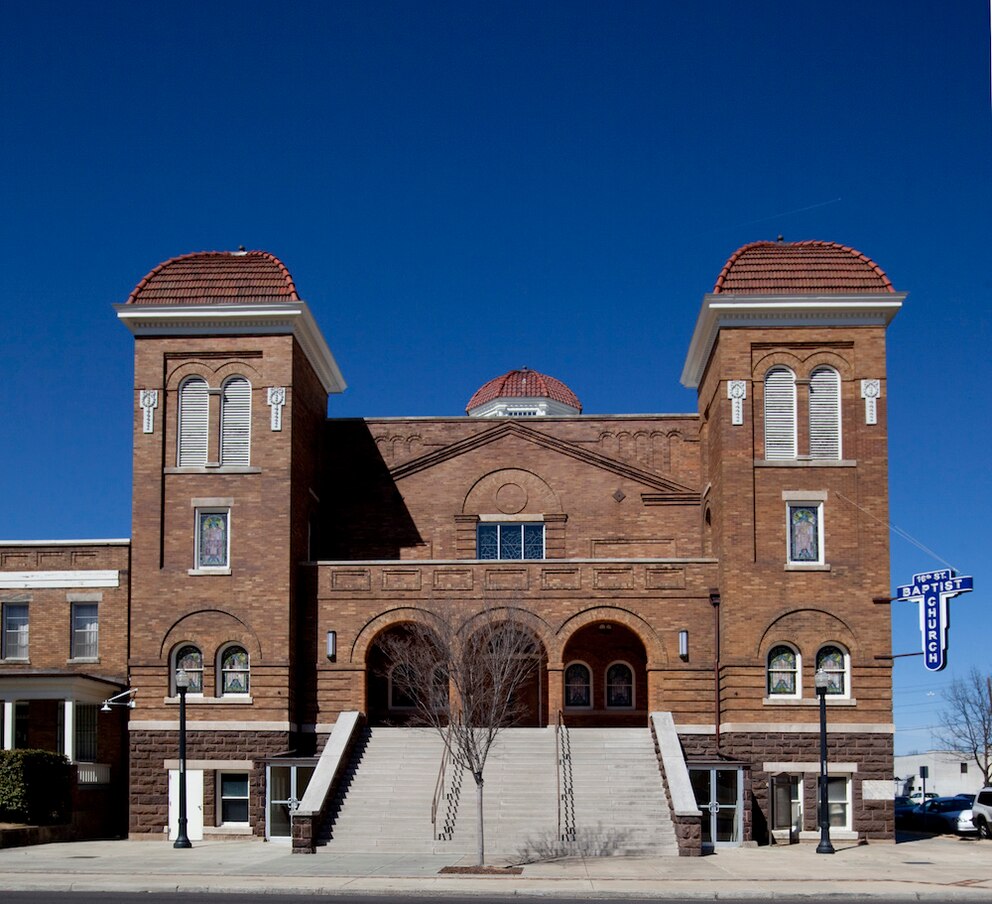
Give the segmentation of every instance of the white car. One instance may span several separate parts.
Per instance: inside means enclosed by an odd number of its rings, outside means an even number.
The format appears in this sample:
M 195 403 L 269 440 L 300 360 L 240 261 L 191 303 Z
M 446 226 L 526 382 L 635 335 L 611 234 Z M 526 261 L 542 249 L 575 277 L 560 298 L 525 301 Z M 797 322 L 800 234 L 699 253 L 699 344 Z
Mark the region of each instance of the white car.
M 992 838 L 992 786 L 984 788 L 978 793 L 972 806 L 973 816 L 973 822 L 981 838 L 988 839 Z
M 907 795 L 915 805 L 921 804 L 925 799 L 929 800 L 939 796 L 934 792 L 928 792 L 924 795 L 922 791 L 918 790 Z

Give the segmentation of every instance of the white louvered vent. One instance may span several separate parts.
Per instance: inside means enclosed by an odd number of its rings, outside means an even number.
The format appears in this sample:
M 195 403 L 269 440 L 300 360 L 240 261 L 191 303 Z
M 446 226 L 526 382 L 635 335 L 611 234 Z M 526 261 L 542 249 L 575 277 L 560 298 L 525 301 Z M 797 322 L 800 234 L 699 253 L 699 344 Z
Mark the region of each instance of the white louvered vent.
M 778 460 L 795 459 L 797 454 L 796 433 L 796 401 L 795 376 L 792 371 L 784 367 L 775 367 L 766 374 L 764 385 L 764 439 L 766 460 Z
M 199 377 L 191 377 L 182 383 L 179 392 L 178 467 L 202 467 L 206 465 L 208 442 L 209 397 L 206 381 Z
M 810 420 L 810 456 L 814 459 L 829 459 L 836 460 L 841 458 L 840 382 L 839 374 L 830 367 L 822 367 L 813 371 L 810 380 L 809 416 Z
M 250 463 L 251 388 L 249 381 L 243 377 L 237 376 L 225 381 L 221 409 L 221 464 L 226 467 L 247 467 Z

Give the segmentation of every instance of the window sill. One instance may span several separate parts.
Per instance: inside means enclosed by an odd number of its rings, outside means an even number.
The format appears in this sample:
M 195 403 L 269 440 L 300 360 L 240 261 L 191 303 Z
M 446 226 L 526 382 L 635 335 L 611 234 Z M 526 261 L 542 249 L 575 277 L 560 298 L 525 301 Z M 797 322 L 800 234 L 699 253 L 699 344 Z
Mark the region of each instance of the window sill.
M 83 663 L 88 664 L 96 664 L 100 663 L 100 659 L 98 655 L 97 657 L 73 657 L 67 660 L 67 664 L 79 664 Z
M 793 468 L 798 467 L 802 468 L 817 467 L 849 468 L 857 466 L 857 460 L 839 460 L 798 458 L 796 459 L 768 460 L 754 460 L 754 467 L 780 467 Z
M 784 567 L 784 571 L 795 572 L 827 572 L 831 571 L 831 565 L 822 563 L 786 563 Z
M 816 698 L 801 697 L 788 697 L 784 696 L 763 697 L 763 705 L 770 706 L 795 706 L 818 707 L 820 701 Z M 826 698 L 828 707 L 841 706 L 857 706 L 857 698 L 852 698 L 828 695 Z
M 191 569 L 188 569 L 187 574 L 190 576 L 207 576 L 211 575 L 218 576 L 230 576 L 232 572 L 230 568 L 195 568 Z
M 226 467 L 215 465 L 214 466 L 198 467 L 169 467 L 164 469 L 164 474 L 212 474 L 216 473 L 231 474 L 254 474 L 263 472 L 260 467 Z
M 200 695 L 193 695 L 187 694 L 186 701 L 187 705 L 203 705 L 208 704 L 231 705 L 249 705 L 253 703 L 253 698 L 249 695 L 227 695 L 219 697 L 208 697 Z M 171 697 L 165 697 L 162 702 L 167 705 L 179 705 L 179 695 Z
M 0 662 L 7 663 L 14 663 L 19 664 L 30 663 L 30 658 L 28 657 L 20 658 L 22 657 L 6 657 L 0 660 Z

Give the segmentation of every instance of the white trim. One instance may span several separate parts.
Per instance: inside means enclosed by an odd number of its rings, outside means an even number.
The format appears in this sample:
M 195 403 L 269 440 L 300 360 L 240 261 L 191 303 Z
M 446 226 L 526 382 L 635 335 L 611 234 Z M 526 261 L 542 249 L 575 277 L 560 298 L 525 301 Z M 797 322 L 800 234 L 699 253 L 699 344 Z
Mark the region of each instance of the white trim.
M 294 730 L 293 722 L 285 721 L 238 721 L 204 720 L 204 721 L 187 721 L 187 731 L 232 731 L 255 732 L 265 731 L 280 732 L 288 732 Z M 129 731 L 177 731 L 179 727 L 179 720 L 139 720 L 129 722 L 128 727 Z
M 307 304 L 302 301 L 287 301 L 269 304 L 259 303 L 176 305 L 146 304 L 115 304 L 114 308 L 118 317 L 135 337 L 194 336 L 291 335 L 295 337 L 327 393 L 341 393 L 347 388 L 338 366 Z
M 820 761 L 772 761 L 762 763 L 762 771 L 773 773 L 787 772 L 794 773 L 820 773 Z M 828 762 L 828 774 L 846 775 L 858 773 L 858 764 L 854 762 Z
M 822 570 L 825 564 L 824 508 L 824 501 L 811 497 L 805 499 L 799 498 L 786 500 L 786 550 L 785 563 L 787 570 L 799 570 L 803 569 Z M 817 559 L 813 561 L 793 560 L 792 555 L 792 526 L 791 513 L 793 508 L 811 508 L 816 510 L 817 550 Z
M 75 570 L 66 571 L 0 572 L 0 589 L 17 589 L 92 588 L 115 588 L 120 586 L 120 572 L 116 570 Z
M 826 700 L 828 704 L 833 701 L 846 701 L 851 699 L 851 660 L 850 653 L 847 647 L 839 642 L 827 640 L 820 644 L 815 653 L 813 662 L 814 674 L 818 667 L 818 660 L 823 650 L 832 647 L 840 651 L 843 657 L 843 680 L 844 688 L 841 694 L 825 694 Z
M 815 721 L 805 724 L 789 721 L 785 722 L 752 723 L 746 722 L 730 722 L 721 724 L 721 733 L 738 733 L 742 734 L 763 733 L 804 733 L 819 734 L 819 725 Z M 828 734 L 895 734 L 895 723 L 828 723 L 827 730 Z M 683 730 L 680 726 L 679 731 Z
M 131 541 L 127 538 L 115 538 L 111 539 L 90 539 L 68 540 L 6 540 L 0 541 L 0 547 L 50 547 L 93 546 L 120 545 L 129 545 Z
M 765 699 L 772 699 L 793 702 L 802 699 L 802 655 L 798 648 L 795 644 L 785 641 L 777 641 L 770 646 L 765 655 Z M 792 651 L 795 657 L 794 679 L 795 691 L 791 693 L 771 694 L 770 687 L 771 653 L 781 646 Z
M 886 293 L 846 295 L 753 295 L 722 293 L 709 293 L 704 296 L 681 376 L 681 383 L 688 388 L 698 388 L 720 329 L 736 327 L 761 328 L 773 327 L 832 326 L 887 326 L 899 311 L 907 293 Z
M 187 759 L 186 765 L 189 769 L 242 771 L 246 770 L 250 771 L 254 769 L 254 760 L 235 760 Z M 179 759 L 165 759 L 162 765 L 162 770 L 179 769 Z
M 783 695 L 763 697 L 762 704 L 766 706 L 796 706 L 819 707 L 818 698 L 799 698 Z M 856 698 L 844 697 L 837 695 L 827 695 L 827 706 L 857 706 Z
M 20 701 L 54 699 L 71 699 L 81 703 L 101 704 L 118 689 L 126 685 L 123 680 L 99 679 L 78 674 L 48 675 L 38 675 L 5 673 L 0 678 L 0 698 L 11 701 Z
M 828 500 L 828 492 L 824 490 L 820 491 L 783 490 L 781 494 L 782 501 L 803 503 L 804 502 L 823 502 Z
M 499 523 L 503 522 L 508 523 L 543 523 L 545 519 L 544 514 L 518 514 L 514 515 L 496 514 L 480 514 L 477 516 L 480 523 Z
M 253 697 L 249 694 L 230 694 L 219 697 L 209 697 L 201 694 L 187 693 L 187 706 L 194 706 L 203 704 L 220 705 L 247 705 L 253 703 Z M 179 705 L 179 696 L 163 697 L 163 705 Z
M 231 566 L 232 505 L 204 505 L 194 507 L 194 533 L 193 568 L 188 570 L 188 574 L 231 574 Z M 210 514 L 225 515 L 225 565 L 205 565 L 200 563 L 200 523 L 201 515 L 212 515 Z

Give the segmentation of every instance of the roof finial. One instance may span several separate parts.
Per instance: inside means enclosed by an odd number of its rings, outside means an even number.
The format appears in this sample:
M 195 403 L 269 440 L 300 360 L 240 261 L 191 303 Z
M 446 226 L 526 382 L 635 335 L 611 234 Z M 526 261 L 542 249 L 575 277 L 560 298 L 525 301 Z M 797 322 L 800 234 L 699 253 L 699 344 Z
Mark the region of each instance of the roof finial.
M 784 238 L 782 234 L 777 235 L 777 242 L 782 243 L 784 242 Z

